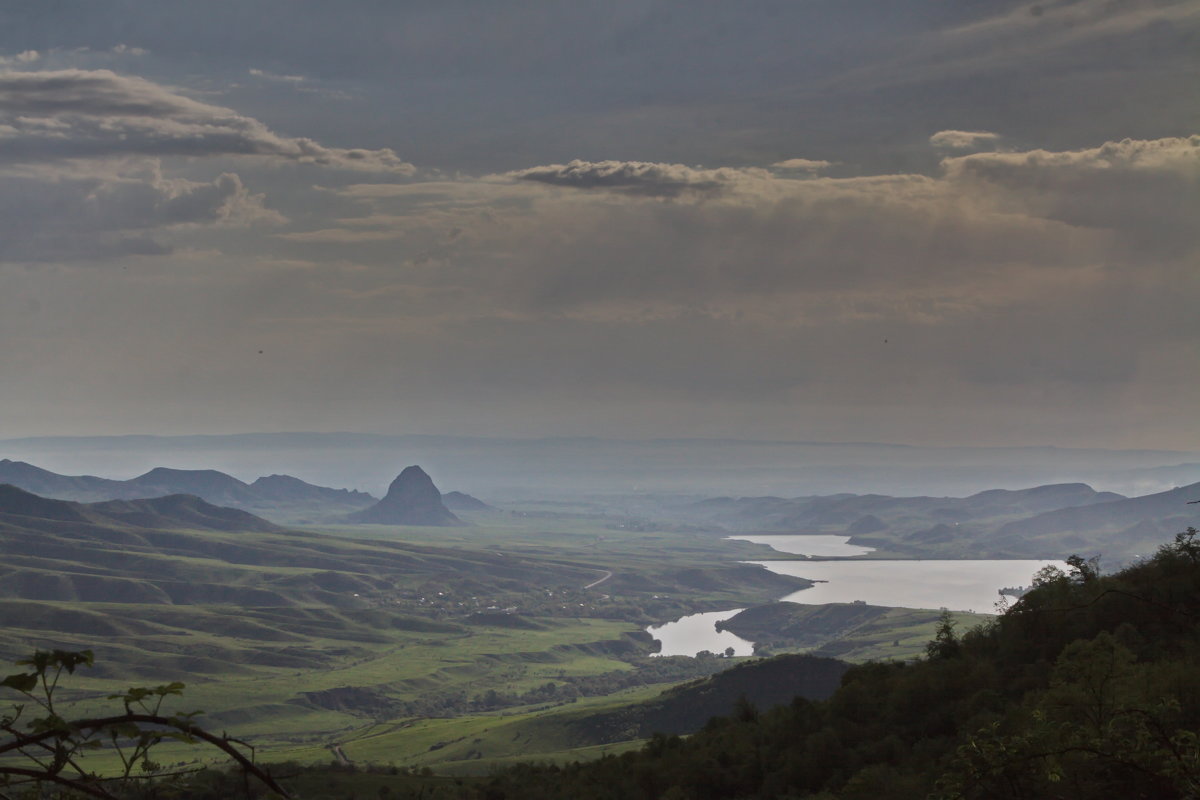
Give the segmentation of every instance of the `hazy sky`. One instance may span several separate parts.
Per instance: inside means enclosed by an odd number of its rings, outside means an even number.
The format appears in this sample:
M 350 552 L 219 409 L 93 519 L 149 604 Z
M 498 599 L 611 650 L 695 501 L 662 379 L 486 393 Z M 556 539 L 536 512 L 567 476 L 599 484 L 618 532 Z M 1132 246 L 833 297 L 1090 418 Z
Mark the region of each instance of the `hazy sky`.
M 314 430 L 519 436 L 720 437 L 1200 449 L 1200 0 L 988 1 L 788 0 L 784 2 L 403 2 L 61 0 L 5 5 L 0 16 L 0 435 Z

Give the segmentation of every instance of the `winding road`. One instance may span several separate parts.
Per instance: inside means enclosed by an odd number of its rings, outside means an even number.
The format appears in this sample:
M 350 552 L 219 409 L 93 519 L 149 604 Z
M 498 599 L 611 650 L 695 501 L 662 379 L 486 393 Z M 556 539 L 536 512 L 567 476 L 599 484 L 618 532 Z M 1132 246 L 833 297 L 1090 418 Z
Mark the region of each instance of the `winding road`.
M 609 579 L 613 576 L 613 572 L 606 570 L 596 570 L 604 572 L 603 576 L 597 580 L 590 583 L 583 587 L 585 590 L 595 587 Z

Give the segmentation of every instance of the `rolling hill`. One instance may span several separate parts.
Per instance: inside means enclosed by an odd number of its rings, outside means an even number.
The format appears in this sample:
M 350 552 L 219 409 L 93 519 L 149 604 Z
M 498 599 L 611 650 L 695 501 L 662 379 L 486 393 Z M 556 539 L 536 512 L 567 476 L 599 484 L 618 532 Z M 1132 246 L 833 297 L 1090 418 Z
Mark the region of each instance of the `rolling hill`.
M 1057 509 L 1005 524 L 996 531 L 996 539 L 1025 542 L 1029 549 L 1039 548 L 1044 551 L 1068 549 L 1102 553 L 1106 560 L 1124 564 L 1137 557 L 1150 555 L 1160 543 L 1174 534 L 1200 522 L 1200 511 L 1188 503 L 1200 499 L 1200 482 L 1184 487 L 1139 497 L 1125 498 L 1079 507 Z
M 82 502 L 94 502 L 106 500 L 130 500 L 176 494 L 194 495 L 216 505 L 229 506 L 275 517 L 284 521 L 297 522 L 307 515 L 332 517 L 369 506 L 376 499 L 364 492 L 317 486 L 287 475 L 273 475 L 259 478 L 249 484 L 225 473 L 211 469 L 187 470 L 158 467 L 129 480 L 115 480 L 88 475 L 74 476 L 61 475 L 24 462 L 5 459 L 0 461 L 0 481 L 45 497 Z
M 880 553 L 910 557 L 987 558 L 1056 558 L 1074 552 L 1089 556 L 1102 554 L 1110 566 L 1129 563 L 1139 555 L 1149 554 L 1166 538 L 1196 522 L 1200 514 L 1186 502 L 1200 498 L 1200 483 L 1146 496 L 1129 498 L 1076 483 L 1047 485 L 1023 490 L 988 490 L 964 498 L 894 497 L 875 495 L 840 495 L 806 498 L 716 498 L 693 504 L 690 515 L 733 530 L 826 532 L 849 534 L 854 543 L 876 547 Z
M 241 510 L 214 506 L 197 497 L 182 494 L 143 500 L 120 500 L 88 504 L 44 498 L 9 485 L 0 487 L 0 654 L 23 653 L 32 627 L 43 641 L 61 642 L 65 631 L 141 628 L 155 620 L 170 619 L 168 627 L 236 638 L 246 619 L 265 614 L 271 622 L 250 626 L 264 643 L 295 640 L 315 631 L 306 620 L 314 613 L 357 616 L 372 620 L 367 630 L 342 618 L 342 630 L 326 630 L 323 637 L 378 640 L 370 626 L 413 626 L 408 616 L 387 610 L 395 605 L 391 598 L 427 584 L 454 591 L 481 594 L 512 586 L 541 586 L 553 580 L 579 585 L 593 579 L 594 571 L 561 564 L 548 564 L 483 552 L 469 552 L 389 541 L 363 542 L 285 529 Z M 228 627 L 211 624 L 212 605 L 237 606 L 243 621 Z M 59 621 L 45 627 L 30 624 L 30 602 L 54 604 L 53 613 L 43 607 L 40 617 Z M 190 652 L 186 637 L 168 649 L 177 652 Z M 201 651 L 209 645 L 193 642 Z

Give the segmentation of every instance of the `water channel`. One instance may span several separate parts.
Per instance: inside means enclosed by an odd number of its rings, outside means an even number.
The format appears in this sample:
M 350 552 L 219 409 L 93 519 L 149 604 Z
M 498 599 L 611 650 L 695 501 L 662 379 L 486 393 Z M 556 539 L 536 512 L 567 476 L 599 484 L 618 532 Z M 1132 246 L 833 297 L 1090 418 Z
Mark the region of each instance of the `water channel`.
M 741 656 L 753 655 L 753 643 L 745 640 L 728 631 L 717 632 L 715 623 L 728 619 L 745 609 L 738 608 L 731 610 L 693 614 L 659 626 L 650 626 L 646 630 L 663 645 L 658 654 L 662 656 L 683 655 L 693 656 L 705 650 L 718 655 L 725 653 L 728 647 L 734 648 L 734 655 Z
M 1040 560 L 875 560 L 858 558 L 832 561 L 812 560 L 749 561 L 777 573 L 819 581 L 813 586 L 785 596 L 781 601 L 815 605 L 861 601 L 872 605 L 926 609 L 972 610 L 981 613 L 994 613 L 1001 587 L 1028 585 L 1033 574 L 1048 563 L 1065 569 L 1062 561 Z M 693 655 L 704 650 L 719 654 L 732 645 L 736 655 L 751 655 L 753 644 L 726 632 L 716 632 L 715 623 L 732 617 L 743 609 L 689 615 L 671 623 L 646 628 L 663 645 L 659 655 Z M 862 556 L 873 549 L 849 544 L 849 536 L 815 535 L 752 535 L 727 537 L 767 545 L 783 553 L 819 558 Z
M 724 537 L 730 540 L 745 541 L 758 544 L 763 544 L 781 552 L 813 558 L 846 557 L 865 555 L 875 551 L 872 547 L 849 544 L 850 536 L 821 534 L 755 534 Z

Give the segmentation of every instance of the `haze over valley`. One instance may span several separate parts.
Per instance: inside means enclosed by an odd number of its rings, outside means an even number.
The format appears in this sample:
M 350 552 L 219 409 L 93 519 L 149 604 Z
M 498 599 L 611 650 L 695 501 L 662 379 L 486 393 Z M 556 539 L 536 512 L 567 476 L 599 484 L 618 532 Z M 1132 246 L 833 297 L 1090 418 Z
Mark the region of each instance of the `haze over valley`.
M 1200 369 L 1200 115 L 1200 0 L 803 1 L 393 3 L 250 0 L 176 3 L 64 1 L 0 7 L 0 661 L 0 798 L 255 797 L 550 800 L 1188 798 L 1200 787 L 1200 625 Z

